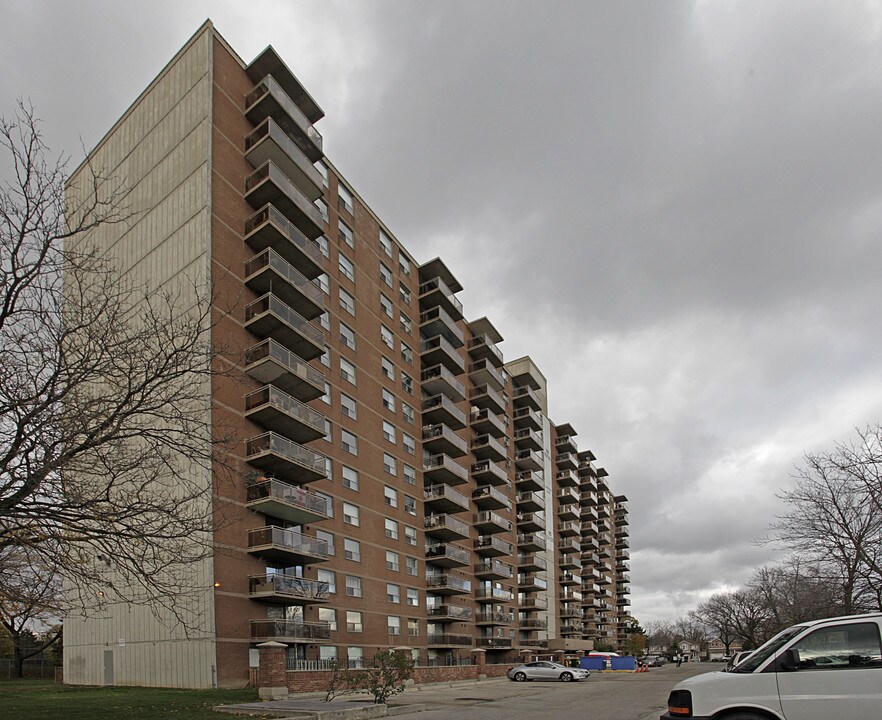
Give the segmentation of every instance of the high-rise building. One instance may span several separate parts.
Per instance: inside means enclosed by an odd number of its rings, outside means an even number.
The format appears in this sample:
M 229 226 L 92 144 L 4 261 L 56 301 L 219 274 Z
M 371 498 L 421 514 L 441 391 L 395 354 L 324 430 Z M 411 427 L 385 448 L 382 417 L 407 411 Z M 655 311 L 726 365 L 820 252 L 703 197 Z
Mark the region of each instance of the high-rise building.
M 356 665 L 383 647 L 408 647 L 420 664 L 468 663 L 475 648 L 486 651 L 486 663 L 510 663 L 525 656 L 573 653 L 621 641 L 628 602 L 625 497 L 612 495 L 590 451 L 577 452 L 574 429 L 548 419 L 546 379 L 529 357 L 504 363 L 499 332 L 487 318 L 469 320 L 456 295 L 462 286 L 441 258 L 417 262 L 328 160 L 316 124 L 324 113 L 271 46 L 246 64 L 207 21 L 89 155 L 92 163 L 127 180 L 134 223 L 108 226 L 92 236 L 130 278 L 168 287 L 200 281 L 213 286 L 214 333 L 233 359 L 206 391 L 205 417 L 237 438 L 226 460 L 236 471 L 199 478 L 211 492 L 216 521 L 213 556 L 192 569 L 187 588 L 197 591 L 186 630 L 154 607 L 112 606 L 101 615 L 66 618 L 64 659 L 66 682 L 181 686 L 242 685 L 256 661 L 256 644 L 271 640 L 287 644 L 289 669 L 321 668 L 336 659 Z

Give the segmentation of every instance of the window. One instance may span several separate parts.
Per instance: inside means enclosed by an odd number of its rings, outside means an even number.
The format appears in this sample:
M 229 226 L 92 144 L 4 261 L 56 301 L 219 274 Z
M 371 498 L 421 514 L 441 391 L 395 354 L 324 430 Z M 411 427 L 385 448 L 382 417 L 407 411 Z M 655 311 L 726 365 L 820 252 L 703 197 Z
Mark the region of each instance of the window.
M 356 336 L 354 331 L 342 322 L 339 325 L 341 343 L 354 350 L 356 347 Z
M 313 282 L 316 286 L 320 288 L 323 293 L 329 294 L 329 283 L 327 274 L 323 273 L 314 279 Z
M 389 603 L 400 604 L 400 587 L 395 584 L 387 583 L 386 588 L 387 600 Z
M 358 611 L 347 611 L 346 615 L 347 619 L 347 631 L 352 632 L 363 632 L 362 613 Z
M 380 246 L 382 250 L 387 256 L 391 257 L 393 245 L 391 240 L 384 231 L 380 228 L 379 235 L 379 240 Z
M 411 277 L 411 265 L 408 259 L 402 254 L 399 257 L 399 269 L 400 273 L 407 277 Z
M 345 523 L 355 526 L 359 526 L 359 508 L 352 504 L 344 502 L 343 505 L 343 518 Z
M 325 470 L 327 479 L 333 481 L 333 471 L 332 473 L 333 462 L 331 458 L 325 457 Z M 329 429 L 329 438 L 330 436 L 330 426 Z
M 380 262 L 380 275 L 381 279 L 384 283 L 390 287 L 394 286 L 393 285 L 393 279 L 391 271 L 384 263 Z
M 325 258 L 329 257 L 329 247 L 327 239 L 323 234 L 314 240 L 319 249 L 321 253 Z M 325 216 L 325 222 L 327 222 L 327 218 Z
M 342 220 L 338 220 L 338 224 L 339 238 L 341 242 L 345 242 L 349 247 L 354 247 L 353 232 L 351 228 Z
M 386 326 L 381 324 L 381 338 L 382 342 L 390 348 L 394 349 L 394 336 L 391 330 Z
M 351 214 L 353 211 L 353 201 L 351 192 L 342 183 L 338 183 L 338 206 Z
M 416 445 L 415 444 L 415 439 L 411 436 L 405 433 L 402 433 L 402 440 L 404 449 L 407 453 L 411 454 L 415 454 Z
M 419 620 L 411 618 L 412 619 L 408 619 L 408 637 L 414 637 L 420 635 L 419 624 Z
M 342 466 L 342 482 L 343 486 L 352 490 L 357 491 L 359 490 L 359 480 L 358 471 L 346 466 Z
M 395 369 L 393 363 L 385 357 L 381 357 L 381 374 L 391 380 L 395 380 Z
M 405 543 L 409 545 L 416 546 L 418 537 L 416 528 L 409 526 L 404 526 L 404 537 Z
M 388 486 L 384 486 L 384 501 L 387 506 L 394 508 L 398 508 L 398 494 L 396 490 Z
M 320 660 L 332 661 L 337 659 L 337 650 L 336 646 L 320 646 Z
M 408 305 L 412 304 L 411 303 L 412 297 L 410 290 L 408 289 L 402 284 L 399 289 L 400 291 L 400 298 L 402 302 Z
M 326 367 L 330 368 L 331 364 L 331 353 L 330 349 L 328 345 L 324 345 L 324 351 L 320 358 L 320 363 Z
M 393 308 L 392 301 L 387 297 L 381 293 L 380 298 L 380 304 L 382 312 L 386 315 L 391 318 L 393 317 Z
M 387 421 L 383 421 L 382 428 L 383 438 L 387 441 L 392 443 L 396 443 L 396 427 Z
M 878 629 L 875 623 L 869 622 L 834 626 L 818 629 L 800 640 L 793 648 L 799 652 L 799 670 L 842 670 L 875 668 L 882 669 L 882 651 Z
M 333 434 L 333 427 L 331 421 L 325 417 L 324 422 L 324 433 L 323 440 L 329 442 L 333 442 L 332 432 Z
M 395 396 L 391 392 L 384 388 L 382 388 L 382 401 L 383 407 L 393 412 L 395 411 L 396 403 Z
M 412 322 L 410 318 L 403 313 L 399 313 L 400 325 L 402 330 L 409 335 L 412 334 Z
M 384 453 L 383 460 L 384 466 L 384 470 L 391 475 L 396 476 L 397 474 L 397 459 L 388 453 Z
M 388 633 L 391 635 L 396 635 L 396 636 L 401 634 L 401 621 L 400 617 L 396 616 L 388 616 L 387 621 Z
M 316 168 L 322 176 L 322 186 L 326 188 L 328 187 L 328 168 L 322 162 L 316 163 Z
M 345 578 L 345 594 L 349 597 L 362 597 L 361 577 L 347 575 Z
M 344 558 L 356 562 L 361 562 L 360 548 L 360 544 L 358 541 L 346 538 L 344 541 Z
M 358 455 L 357 441 L 357 437 L 352 433 L 344 429 L 341 429 L 341 434 L 342 446 L 344 450 L 354 455 Z
M 317 491 L 315 491 L 317 495 L 325 500 L 327 512 L 329 517 L 332 518 L 334 517 L 334 510 L 333 499 L 330 495 Z
M 337 630 L 336 617 L 336 610 L 332 608 L 327 608 L 319 607 L 318 617 L 319 621 L 329 623 L 329 628 L 332 632 Z
M 415 558 L 406 556 L 405 559 L 406 570 L 406 574 L 412 576 L 418 576 L 418 560 Z
M 416 469 L 413 467 L 406 464 L 403 467 L 403 472 L 404 480 L 407 484 L 414 485 L 416 484 Z
M 408 606 L 417 607 L 419 606 L 419 590 L 414 588 L 406 588 L 406 603 Z
M 402 403 L 402 413 L 404 421 L 408 424 L 413 425 L 415 424 L 415 413 L 414 408 L 409 405 L 405 403 Z
M 349 396 L 341 392 L 340 395 L 340 401 L 342 414 L 353 419 L 357 419 L 357 404 L 355 400 Z
M 340 360 L 340 367 L 341 377 L 354 385 L 356 384 L 356 372 L 354 364 L 341 357 Z
M 330 322 L 330 316 L 328 311 L 324 311 L 319 317 L 319 324 L 325 329 L 330 330 L 331 325 Z
M 355 314 L 355 301 L 353 296 L 341 287 L 339 290 L 339 300 L 340 306 L 350 314 L 354 316 Z
M 385 532 L 385 536 L 390 539 L 394 540 L 398 540 L 399 536 L 398 523 L 392 519 L 386 518 L 384 522 Z
M 386 565 L 387 569 L 391 571 L 398 572 L 400 568 L 400 561 L 399 554 L 395 552 L 387 550 L 386 553 Z
M 362 647 L 354 646 L 348 646 L 347 653 L 348 664 L 350 668 L 359 668 L 363 666 L 363 658 L 364 656 Z
M 407 393 L 412 395 L 414 390 L 413 379 L 407 373 L 401 372 L 401 381 L 402 387 Z
M 328 205 L 321 199 L 317 199 L 314 204 L 320 210 L 321 216 L 324 222 L 328 223 L 329 221 Z
M 326 542 L 328 549 L 328 555 L 333 556 L 335 555 L 335 539 L 333 534 L 322 530 L 316 530 L 316 539 Z
M 405 513 L 415 516 L 416 514 L 416 499 L 408 495 L 404 495 L 404 509 Z
M 329 383 L 325 381 L 324 386 L 324 393 L 321 397 L 322 401 L 329 405 L 331 404 L 331 387 Z
M 353 263 L 341 253 L 340 254 L 338 260 L 339 269 L 342 275 L 349 279 L 350 281 L 355 282 L 355 269 Z
M 329 589 L 329 593 L 336 593 L 336 572 L 320 569 L 317 572 L 317 577 L 318 581 L 328 583 Z
M 413 365 L 413 352 L 411 348 L 404 343 L 401 343 L 400 349 L 401 355 L 405 362 L 409 365 Z

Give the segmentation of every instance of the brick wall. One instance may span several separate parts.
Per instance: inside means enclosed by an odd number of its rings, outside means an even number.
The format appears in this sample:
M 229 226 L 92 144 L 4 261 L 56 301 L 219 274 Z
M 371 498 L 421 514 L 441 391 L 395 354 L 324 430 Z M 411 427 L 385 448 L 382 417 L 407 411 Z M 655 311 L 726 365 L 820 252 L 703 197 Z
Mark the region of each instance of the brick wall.
M 423 684 L 464 680 L 476 680 L 478 675 L 478 665 L 466 665 L 462 666 L 418 667 L 414 669 L 414 683 Z M 321 671 L 288 671 L 287 676 L 288 690 L 293 693 L 306 692 L 322 692 L 326 690 L 332 671 L 323 670 Z M 503 677 L 511 664 L 485 665 L 484 674 L 488 677 Z

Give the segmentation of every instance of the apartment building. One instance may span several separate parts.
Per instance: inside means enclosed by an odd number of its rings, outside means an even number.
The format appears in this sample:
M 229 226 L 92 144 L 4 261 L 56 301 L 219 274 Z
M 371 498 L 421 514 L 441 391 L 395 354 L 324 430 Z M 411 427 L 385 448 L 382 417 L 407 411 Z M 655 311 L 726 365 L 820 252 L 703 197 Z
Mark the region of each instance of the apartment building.
M 204 477 L 217 515 L 213 557 L 194 569 L 188 583 L 199 592 L 186 631 L 156 608 L 121 606 L 99 615 L 67 618 L 65 626 L 65 679 L 72 683 L 203 687 L 242 685 L 257 660 L 256 645 L 271 640 L 287 645 L 289 670 L 320 668 L 337 659 L 356 666 L 382 647 L 409 648 L 418 664 L 467 664 L 480 649 L 489 663 L 512 662 L 528 656 L 575 653 L 623 641 L 628 602 L 626 497 L 611 495 L 607 476 L 590 451 L 578 451 L 573 427 L 549 421 L 546 378 L 529 357 L 505 363 L 500 331 L 485 317 L 470 319 L 456 295 L 463 287 L 440 257 L 418 263 L 333 166 L 316 126 L 324 112 L 271 46 L 245 63 L 207 21 L 90 154 L 92 162 L 128 178 L 132 206 L 143 211 L 131 227 L 107 227 L 96 237 L 130 277 L 165 286 L 194 279 L 212 283 L 216 337 L 230 349 L 231 365 L 207 387 L 205 413 L 212 424 L 235 432 L 226 460 L 237 471 Z

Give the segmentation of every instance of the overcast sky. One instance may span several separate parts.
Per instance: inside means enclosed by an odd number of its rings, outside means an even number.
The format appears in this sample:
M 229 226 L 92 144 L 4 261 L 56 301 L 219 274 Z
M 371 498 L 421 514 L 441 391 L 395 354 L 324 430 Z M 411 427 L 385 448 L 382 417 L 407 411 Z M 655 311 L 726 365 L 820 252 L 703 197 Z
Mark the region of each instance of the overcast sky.
M 16 95 L 28 97 L 45 120 L 49 142 L 79 161 L 81 144 L 91 148 L 207 17 L 247 62 L 272 43 L 327 113 L 319 124 L 328 156 L 419 261 L 441 255 L 463 284 L 467 318 L 488 315 L 506 338 L 502 346 L 508 360 L 530 353 L 549 379 L 551 417 L 576 427 L 581 449 L 592 448 L 616 490 L 630 497 L 633 613 L 643 622 L 682 614 L 715 590 L 737 586 L 776 552 L 752 544 L 780 509 L 776 496 L 805 451 L 825 449 L 867 423 L 882 420 L 882 291 L 882 4 L 868 0 L 637 2 L 356 1 L 346 2 L 3 2 L 0 29 L 0 114 L 11 113 Z

